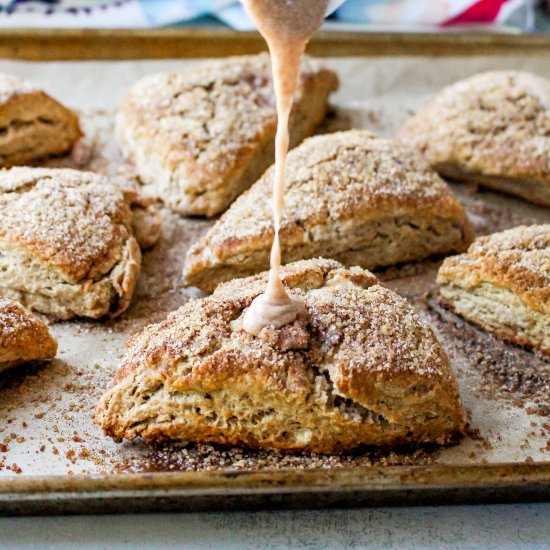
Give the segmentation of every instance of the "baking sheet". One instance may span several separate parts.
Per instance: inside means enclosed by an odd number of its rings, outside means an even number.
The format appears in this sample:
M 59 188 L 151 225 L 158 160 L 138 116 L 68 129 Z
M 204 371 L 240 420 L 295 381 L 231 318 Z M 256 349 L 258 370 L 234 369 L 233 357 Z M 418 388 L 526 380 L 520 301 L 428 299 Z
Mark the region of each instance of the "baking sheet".
M 211 222 L 183 219 L 163 209 L 163 235 L 158 245 L 144 256 L 142 273 L 131 308 L 120 319 L 105 322 L 79 321 L 50 323 L 52 331 L 60 343 L 58 358 L 48 364 L 21 368 L 2 376 L 0 390 L 0 493 L 2 480 L 62 475 L 190 471 L 216 472 L 293 470 L 356 471 L 394 465 L 428 467 L 443 465 L 462 466 L 501 463 L 548 463 L 550 456 L 550 363 L 534 354 L 503 343 L 467 325 L 436 306 L 434 282 L 438 259 L 389 269 L 379 274 L 387 285 L 409 298 L 435 329 L 451 359 L 470 420 L 470 432 L 458 446 L 441 449 L 426 448 L 391 452 L 368 451 L 335 457 L 295 455 L 217 448 L 205 445 L 152 449 L 142 444 L 116 444 L 104 436 L 91 420 L 96 401 L 109 383 L 124 352 L 124 340 L 148 323 L 157 321 L 199 292 L 183 287 L 180 276 L 187 248 L 210 226 Z M 513 68 L 529 70 L 550 79 L 550 63 L 542 57 L 510 57 L 345 59 L 327 60 L 340 76 L 342 89 L 332 99 L 336 111 L 326 122 L 324 130 L 363 126 L 388 137 L 426 99 L 444 85 L 476 72 L 494 68 Z M 124 166 L 112 137 L 113 113 L 125 89 L 144 74 L 183 67 L 191 61 L 166 61 L 98 62 L 0 62 L 0 71 L 28 77 L 81 114 L 92 154 L 86 168 L 129 177 L 129 168 Z M 536 207 L 526 202 L 455 183 L 452 187 L 464 203 L 479 235 L 524 223 L 550 222 L 550 209 Z M 50 164 L 72 166 L 72 159 L 59 159 Z

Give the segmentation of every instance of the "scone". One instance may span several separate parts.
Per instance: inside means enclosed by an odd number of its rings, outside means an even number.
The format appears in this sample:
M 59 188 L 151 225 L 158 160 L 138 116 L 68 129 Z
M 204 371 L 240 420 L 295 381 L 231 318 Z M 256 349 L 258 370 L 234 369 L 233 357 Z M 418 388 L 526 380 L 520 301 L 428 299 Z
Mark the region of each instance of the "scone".
M 141 251 L 132 229 L 132 211 L 133 193 L 127 194 L 104 177 L 92 173 L 66 169 L 21 168 L 0 171 L 0 296 L 13 299 L 32 309 L 63 319 L 79 316 L 98 318 L 107 315 L 116 316 L 128 307 L 140 272 Z
M 57 342 L 51 335 L 46 325 L 19 304 L 10 300 L 0 298 L 0 372 L 25 362 L 46 360 L 55 357 L 57 350 Z
M 464 251 L 471 240 L 471 228 L 464 210 L 447 186 L 419 155 L 389 140 L 377 138 L 367 131 L 355 130 L 310 138 L 290 153 L 287 160 L 285 203 L 281 231 L 283 263 L 320 256 L 336 259 L 349 266 L 358 265 L 370 269 L 423 258 L 435 254 Z M 269 267 L 270 247 L 274 236 L 271 205 L 273 170 L 272 166 L 251 189 L 240 197 L 205 236 L 188 253 L 184 273 L 187 283 L 210 293 L 220 282 L 260 272 Z
M 360 268 L 346 269 L 336 261 L 316 259 L 297 262 L 282 268 L 283 279 L 291 294 L 304 299 L 307 315 L 280 329 L 266 328 L 255 338 L 241 329 L 242 313 L 265 288 L 267 273 L 221 285 L 212 296 L 190 301 L 159 324 L 147 327 L 130 341 L 127 355 L 116 374 L 113 387 L 103 395 L 96 412 L 96 420 L 114 440 L 142 438 L 152 444 L 168 440 L 204 442 L 292 451 L 341 452 L 365 445 L 389 447 L 422 442 L 451 443 L 462 433 L 464 417 L 457 386 L 446 355 L 431 330 L 422 323 L 411 306 L 397 294 L 379 285 L 376 277 Z
M 77 115 L 31 83 L 15 76 L 0 74 L 0 166 L 6 167 L 24 164 L 43 158 L 68 152 L 82 135 Z
M 440 286 L 441 301 L 467 320 L 513 343 L 539 350 L 550 356 L 550 224 L 543 225 L 523 226 L 479 238 L 471 245 L 467 253 L 446 259 L 439 271 L 437 281 Z
M 476 75 L 447 87 L 415 114 L 403 127 L 397 137 L 402 142 L 419 150 L 440 174 L 453 179 L 476 182 L 487 187 L 522 197 L 538 204 L 550 205 L 550 82 L 542 78 L 525 72 L 513 71 L 494 71 Z
M 267 54 L 204 62 L 177 72 L 149 76 L 137 82 L 127 93 L 117 114 L 116 134 L 123 153 L 133 162 L 141 179 L 148 187 L 147 191 L 161 198 L 168 207 L 182 214 L 213 216 L 225 210 L 231 202 L 254 182 L 273 161 L 274 140 L 276 129 L 276 113 L 269 58 Z M 291 147 L 313 133 L 326 115 L 328 95 L 338 87 L 337 76 L 316 60 L 306 58 L 303 63 L 301 77 L 290 122 Z

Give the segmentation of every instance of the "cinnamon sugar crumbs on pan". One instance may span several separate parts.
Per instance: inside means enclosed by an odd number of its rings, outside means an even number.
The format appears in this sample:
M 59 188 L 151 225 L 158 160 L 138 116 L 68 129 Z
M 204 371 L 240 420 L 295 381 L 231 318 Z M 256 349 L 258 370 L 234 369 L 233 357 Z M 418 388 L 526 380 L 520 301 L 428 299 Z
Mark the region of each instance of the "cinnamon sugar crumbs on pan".
M 436 447 L 406 448 L 390 451 L 364 449 L 358 452 L 344 455 L 325 455 L 314 453 L 288 454 L 271 451 L 256 451 L 237 448 L 226 448 L 210 445 L 191 444 L 185 447 L 166 445 L 159 448 L 147 449 L 142 457 L 133 459 L 123 460 L 115 469 L 120 472 L 201 471 L 223 470 L 230 471 L 259 470 L 286 470 L 325 469 L 366 467 L 420 465 L 429 465 L 435 463 L 440 449 Z

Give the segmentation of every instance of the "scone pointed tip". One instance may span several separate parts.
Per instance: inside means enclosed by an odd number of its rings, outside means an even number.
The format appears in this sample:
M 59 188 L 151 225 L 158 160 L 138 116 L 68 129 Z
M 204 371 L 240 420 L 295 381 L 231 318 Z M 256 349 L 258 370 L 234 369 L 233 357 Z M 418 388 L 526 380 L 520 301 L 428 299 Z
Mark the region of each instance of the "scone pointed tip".
M 0 372 L 8 368 L 12 368 L 26 362 L 43 361 L 51 359 L 56 355 L 58 346 L 57 342 L 43 321 L 28 311 L 20 304 L 11 300 L 0 298 Z

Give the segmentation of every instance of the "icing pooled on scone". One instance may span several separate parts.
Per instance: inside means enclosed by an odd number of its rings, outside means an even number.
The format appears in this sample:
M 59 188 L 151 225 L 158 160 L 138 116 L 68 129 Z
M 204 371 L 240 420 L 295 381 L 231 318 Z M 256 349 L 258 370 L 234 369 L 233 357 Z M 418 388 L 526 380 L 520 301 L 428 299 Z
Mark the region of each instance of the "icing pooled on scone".
M 244 4 L 268 45 L 270 50 L 278 119 L 275 147 L 275 168 L 273 188 L 273 215 L 275 231 L 270 260 L 271 266 L 268 285 L 264 293 L 256 298 L 244 315 L 243 322 L 244 330 L 257 336 L 266 326 L 281 327 L 294 321 L 304 309 L 303 303 L 289 296 L 280 278 L 281 252 L 279 232 L 284 202 L 284 182 L 286 158 L 289 146 L 288 123 L 299 75 L 300 61 L 308 41 L 321 24 L 328 5 L 328 0 L 293 0 L 289 2 L 274 2 L 270 0 L 244 0 Z

